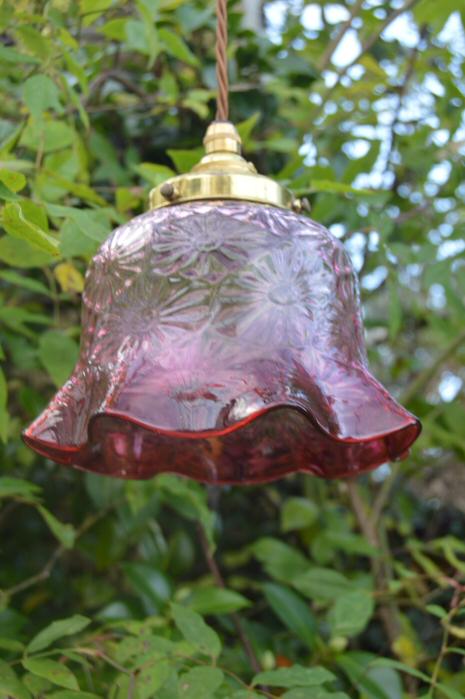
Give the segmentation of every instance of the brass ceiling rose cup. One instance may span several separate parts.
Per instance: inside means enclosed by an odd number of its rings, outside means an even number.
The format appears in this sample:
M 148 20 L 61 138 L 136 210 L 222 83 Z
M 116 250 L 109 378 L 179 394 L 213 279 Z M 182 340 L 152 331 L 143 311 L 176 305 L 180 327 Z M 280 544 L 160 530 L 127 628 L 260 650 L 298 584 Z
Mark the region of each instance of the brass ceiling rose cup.
M 301 203 L 289 190 L 273 180 L 257 173 L 255 167 L 241 155 L 242 147 L 240 136 L 233 124 L 227 121 L 214 121 L 208 128 L 204 139 L 205 155 L 190 173 L 171 178 L 151 191 L 149 200 L 151 209 L 198 200 L 239 200 L 265 204 L 296 211 L 301 211 Z

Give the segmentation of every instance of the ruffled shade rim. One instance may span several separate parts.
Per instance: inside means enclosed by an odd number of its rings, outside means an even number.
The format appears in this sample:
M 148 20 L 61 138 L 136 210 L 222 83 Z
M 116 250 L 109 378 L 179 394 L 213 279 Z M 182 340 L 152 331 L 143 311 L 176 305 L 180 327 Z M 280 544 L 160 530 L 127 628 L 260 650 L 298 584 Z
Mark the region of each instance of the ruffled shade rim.
M 341 437 L 326 430 L 310 411 L 289 403 L 276 403 L 256 411 L 247 417 L 223 428 L 189 431 L 162 428 L 118 410 L 106 410 L 92 415 L 89 420 L 87 441 L 79 445 L 57 443 L 33 435 L 33 425 L 22 433 L 23 441 L 37 453 L 59 464 L 102 475 L 127 480 L 146 480 L 162 473 L 174 473 L 206 484 L 225 485 L 254 485 L 270 482 L 297 472 L 304 473 L 326 479 L 351 477 L 371 471 L 385 463 L 404 459 L 422 430 L 421 424 L 417 418 L 403 409 L 402 423 L 393 429 L 362 436 Z M 273 467 L 263 461 L 258 469 L 230 468 L 223 471 L 220 464 L 215 472 L 200 463 L 205 453 L 206 446 L 220 442 L 232 448 L 231 458 L 241 460 L 241 454 L 246 460 L 249 438 L 242 439 L 249 430 L 253 441 L 261 431 L 256 428 L 271 418 L 271 426 L 294 423 L 302 437 L 305 430 L 311 443 L 312 437 L 319 445 L 324 444 L 327 457 L 334 456 L 332 468 L 324 467 L 308 458 L 305 450 L 286 452 L 285 464 L 273 455 Z M 137 459 L 132 460 L 127 453 L 121 454 L 121 465 L 113 452 L 110 459 L 103 444 L 111 442 L 111 435 L 119 437 L 125 434 L 127 442 L 135 443 L 137 436 L 147 443 L 143 450 L 141 445 Z M 280 435 L 281 442 L 295 438 L 295 431 L 291 430 Z M 182 452 L 183 458 L 177 459 L 177 451 Z M 198 457 L 199 463 L 192 460 L 188 457 Z M 173 459 L 166 458 L 171 450 Z M 186 446 L 195 447 L 190 451 Z M 161 449 L 163 454 L 156 456 Z

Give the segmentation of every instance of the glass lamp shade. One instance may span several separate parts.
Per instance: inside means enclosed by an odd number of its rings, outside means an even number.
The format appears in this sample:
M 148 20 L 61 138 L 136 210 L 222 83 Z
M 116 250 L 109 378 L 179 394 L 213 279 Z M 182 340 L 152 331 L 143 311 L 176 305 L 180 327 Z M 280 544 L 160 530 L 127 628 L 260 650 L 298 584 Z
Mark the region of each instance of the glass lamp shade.
M 186 203 L 153 210 L 114 230 L 90 264 L 83 297 L 83 331 L 79 361 L 70 379 L 24 434 L 25 442 L 40 454 L 60 463 L 115 477 L 141 480 L 167 470 L 208 483 L 251 484 L 273 480 L 298 470 L 326 478 L 352 476 L 404 456 L 421 431 L 419 421 L 396 402 L 368 371 L 356 276 L 342 244 L 320 225 L 289 210 L 245 202 L 204 201 Z

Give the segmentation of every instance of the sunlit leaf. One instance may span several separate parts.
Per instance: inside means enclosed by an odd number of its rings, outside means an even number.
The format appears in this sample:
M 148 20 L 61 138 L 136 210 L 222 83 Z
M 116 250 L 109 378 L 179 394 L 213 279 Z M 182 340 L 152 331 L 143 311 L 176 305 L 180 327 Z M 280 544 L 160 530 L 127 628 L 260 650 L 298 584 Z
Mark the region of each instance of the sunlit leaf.
M 2 224 L 6 231 L 11 235 L 22 239 L 28 242 L 32 245 L 44 251 L 58 256 L 59 249 L 57 240 L 39 225 L 27 216 L 28 210 L 24 204 L 14 203 L 7 203 L 3 210 Z

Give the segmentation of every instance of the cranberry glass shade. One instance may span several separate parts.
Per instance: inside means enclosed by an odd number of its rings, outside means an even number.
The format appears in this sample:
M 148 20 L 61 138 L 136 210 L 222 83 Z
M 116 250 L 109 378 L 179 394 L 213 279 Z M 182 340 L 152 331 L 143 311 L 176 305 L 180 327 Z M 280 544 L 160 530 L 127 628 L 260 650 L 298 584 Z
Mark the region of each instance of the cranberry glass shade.
M 157 209 L 136 218 L 113 232 L 90 264 L 84 293 L 83 330 L 80 358 L 72 376 L 23 436 L 28 446 L 57 462 L 116 477 L 144 479 L 166 470 L 211 483 L 254 483 L 272 480 L 298 470 L 329 478 L 355 475 L 405 455 L 421 429 L 417 419 L 401 407 L 371 375 L 367 367 L 357 283 L 348 255 L 340 242 L 319 224 L 285 209 L 242 202 L 196 202 Z

